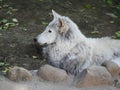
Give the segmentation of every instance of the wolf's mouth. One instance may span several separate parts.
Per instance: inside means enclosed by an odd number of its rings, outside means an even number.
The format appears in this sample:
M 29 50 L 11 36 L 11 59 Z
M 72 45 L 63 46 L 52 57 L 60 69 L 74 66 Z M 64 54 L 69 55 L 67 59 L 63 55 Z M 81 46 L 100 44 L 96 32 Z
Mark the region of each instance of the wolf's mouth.
M 43 44 L 39 43 L 39 45 L 44 47 L 47 46 L 49 45 L 46 43 Z
M 42 44 L 43 43 L 37 43 L 41 46 L 44 46 L 53 45 L 57 43 L 55 42 L 54 42 L 50 44 L 46 43 Z

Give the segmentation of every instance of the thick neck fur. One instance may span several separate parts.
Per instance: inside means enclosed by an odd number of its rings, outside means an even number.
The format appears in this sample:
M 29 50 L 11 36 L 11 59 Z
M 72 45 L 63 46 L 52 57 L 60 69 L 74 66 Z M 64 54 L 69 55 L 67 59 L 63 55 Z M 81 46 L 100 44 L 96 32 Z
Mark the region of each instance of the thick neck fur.
M 62 17 L 66 20 L 67 24 L 68 26 L 69 24 L 69 29 L 66 33 L 64 36 L 64 34 L 62 35 L 58 34 L 58 36 L 55 43 L 56 44 L 48 45 L 48 51 L 49 49 L 48 53 L 50 61 L 57 62 L 55 63 L 59 62 L 63 57 L 64 59 L 64 55 L 65 57 L 71 50 L 72 49 L 79 43 L 84 41 L 84 43 L 87 39 L 80 31 L 76 24 L 73 24 L 75 23 L 68 18 L 66 17 Z

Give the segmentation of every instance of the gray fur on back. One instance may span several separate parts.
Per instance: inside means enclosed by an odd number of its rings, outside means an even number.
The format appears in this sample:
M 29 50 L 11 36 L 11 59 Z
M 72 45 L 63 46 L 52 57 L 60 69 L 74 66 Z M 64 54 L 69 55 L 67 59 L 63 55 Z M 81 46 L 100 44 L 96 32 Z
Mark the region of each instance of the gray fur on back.
M 96 64 L 96 65 L 100 65 L 106 60 L 112 60 L 115 58 L 116 58 L 120 57 L 120 42 L 119 40 L 115 40 L 108 38 L 98 38 L 96 39 L 92 38 L 88 38 L 83 35 L 76 24 L 70 19 L 67 17 L 58 15 L 60 16 L 57 18 L 59 18 L 66 22 L 68 29 L 67 31 L 63 33 L 59 33 L 59 31 L 55 34 L 57 35 L 53 42 L 52 43 L 47 45 L 47 46 L 43 48 L 43 52 L 48 61 L 48 63 L 56 67 L 61 68 L 65 70 L 69 73 L 74 74 L 76 74 L 80 72 L 84 69 L 85 69 L 91 65 Z M 47 27 L 48 28 L 50 27 L 54 28 L 58 19 L 57 20 L 54 19 Z M 40 35 L 42 35 L 41 33 Z

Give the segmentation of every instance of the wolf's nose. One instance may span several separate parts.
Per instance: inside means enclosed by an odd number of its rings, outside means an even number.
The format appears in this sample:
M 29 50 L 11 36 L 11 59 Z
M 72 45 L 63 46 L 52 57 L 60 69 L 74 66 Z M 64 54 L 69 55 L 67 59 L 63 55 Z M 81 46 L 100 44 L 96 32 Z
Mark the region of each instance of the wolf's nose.
M 37 42 L 37 38 L 34 38 L 33 41 L 36 42 Z

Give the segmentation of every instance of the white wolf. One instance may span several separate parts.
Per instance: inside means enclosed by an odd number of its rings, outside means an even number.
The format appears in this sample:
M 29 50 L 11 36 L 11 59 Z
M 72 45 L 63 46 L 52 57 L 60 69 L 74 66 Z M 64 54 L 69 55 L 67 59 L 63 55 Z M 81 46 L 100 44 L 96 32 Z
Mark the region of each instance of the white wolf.
M 120 67 L 120 59 L 119 61 L 120 53 L 120 41 L 118 40 L 114 40 L 110 38 L 106 37 L 107 38 L 98 38 L 96 39 L 92 38 L 88 38 L 83 35 L 76 24 L 69 18 L 65 16 L 62 16 L 57 13 L 53 10 L 52 11 L 54 18 L 49 24 L 46 28 L 44 32 L 37 36 L 34 40 L 36 42 L 40 44 L 40 45 L 47 44 L 47 46 L 43 48 L 43 52 L 49 63 L 50 64 L 59 68 L 61 68 L 72 74 L 76 74 L 80 72 L 84 69 L 85 69 L 91 65 L 95 64 L 96 65 L 101 65 L 104 61 L 108 60 L 112 60 L 115 61 Z M 114 60 L 117 59 L 117 61 Z

